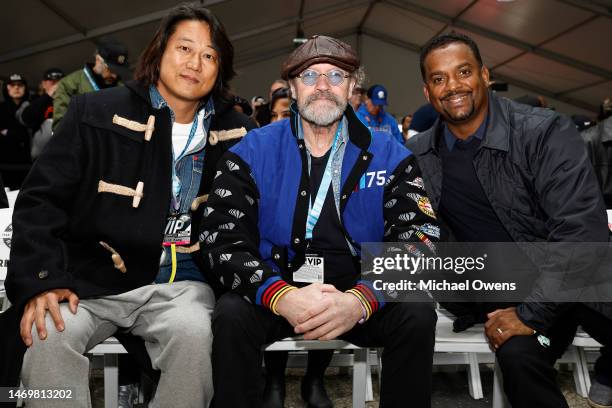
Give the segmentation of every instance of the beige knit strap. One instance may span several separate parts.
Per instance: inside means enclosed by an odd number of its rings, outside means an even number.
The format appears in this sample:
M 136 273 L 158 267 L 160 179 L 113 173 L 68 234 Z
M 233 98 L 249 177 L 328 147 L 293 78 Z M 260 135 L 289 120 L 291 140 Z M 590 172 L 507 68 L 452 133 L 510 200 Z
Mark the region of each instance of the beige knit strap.
M 207 194 L 205 195 L 196 197 L 192 202 L 191 206 L 191 210 L 194 211 L 196 211 L 201 204 L 205 203 L 208 199 L 209 195 Z
M 147 122 L 145 132 L 144 140 L 148 142 L 149 141 L 151 140 L 152 134 L 155 128 L 154 123 L 155 125 L 155 116 L 151 115 L 150 115 Z
M 216 145 L 220 141 L 225 141 L 240 138 L 247 134 L 246 128 L 242 127 L 228 130 L 214 131 L 210 131 L 209 141 L 212 145 Z
M 196 243 L 192 245 L 187 247 L 183 246 L 176 246 L 176 252 L 179 253 L 183 253 L 187 254 L 195 252 L 199 250 L 200 246 L 199 242 L 196 242 Z
M 154 130 L 155 116 L 151 115 L 149 117 L 146 124 L 141 123 L 118 116 L 116 113 L 113 117 L 113 123 L 131 130 L 138 132 L 146 132 L 144 137 L 145 141 L 150 141 L 152 134 Z
M 119 270 L 120 272 L 124 273 L 128 272 L 124 262 L 119 254 L 116 250 L 106 243 L 102 241 L 99 241 L 100 245 L 110 252 L 112 253 L 111 258 L 113 262 L 115 268 Z
M 144 183 L 140 180 L 137 184 L 136 191 L 135 189 L 135 194 L 133 197 L 133 202 L 132 204 L 133 208 L 138 208 L 138 207 L 143 196 Z
M 136 190 L 122 185 L 108 183 L 100 179 L 98 186 L 98 192 L 111 193 L 124 196 L 134 197 L 136 194 Z
M 134 208 L 137 208 L 143 196 L 144 183 L 142 181 L 138 181 L 136 189 L 134 189 L 121 185 L 108 183 L 102 180 L 100 180 L 98 184 L 98 192 L 111 193 L 124 196 L 133 197 L 133 202 L 132 204 Z
M 146 130 L 147 126 L 146 124 L 142 124 L 136 121 L 130 120 L 126 118 L 124 118 L 116 114 L 113 117 L 112 121 L 113 123 L 131 130 L 134 131 L 139 132 L 143 132 Z

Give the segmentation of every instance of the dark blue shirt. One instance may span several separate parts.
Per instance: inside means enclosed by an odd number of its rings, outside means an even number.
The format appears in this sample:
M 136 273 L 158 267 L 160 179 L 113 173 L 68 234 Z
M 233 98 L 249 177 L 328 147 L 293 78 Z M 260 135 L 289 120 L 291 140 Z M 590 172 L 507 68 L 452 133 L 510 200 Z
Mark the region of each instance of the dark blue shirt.
M 470 135 L 466 140 L 462 140 L 458 138 L 453 134 L 445 123 L 443 123 L 444 137 L 448 151 L 452 152 L 456 144 L 463 145 L 467 145 L 475 138 L 481 141 L 485 135 L 487 120 L 486 118 L 473 135 Z
M 444 124 L 443 138 L 445 143 L 440 143 L 440 154 L 442 165 L 442 192 L 438 211 L 451 230 L 458 241 L 467 242 L 509 242 L 513 240 L 497 216 L 482 187 L 475 169 L 474 160 L 486 133 L 487 123 L 486 118 L 476 132 L 465 140 L 457 139 Z

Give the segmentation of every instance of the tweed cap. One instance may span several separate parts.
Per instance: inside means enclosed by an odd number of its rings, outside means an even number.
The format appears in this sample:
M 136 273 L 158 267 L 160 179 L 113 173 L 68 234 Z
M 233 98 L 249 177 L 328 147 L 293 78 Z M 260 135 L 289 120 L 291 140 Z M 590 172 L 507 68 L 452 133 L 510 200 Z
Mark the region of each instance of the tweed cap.
M 334 65 L 351 73 L 358 69 L 360 63 L 359 58 L 351 46 L 337 39 L 331 37 L 319 35 L 315 35 L 306 42 L 294 50 L 283 64 L 281 70 L 281 77 L 286 80 L 295 77 L 305 69 L 314 64 L 321 63 L 328 63 Z

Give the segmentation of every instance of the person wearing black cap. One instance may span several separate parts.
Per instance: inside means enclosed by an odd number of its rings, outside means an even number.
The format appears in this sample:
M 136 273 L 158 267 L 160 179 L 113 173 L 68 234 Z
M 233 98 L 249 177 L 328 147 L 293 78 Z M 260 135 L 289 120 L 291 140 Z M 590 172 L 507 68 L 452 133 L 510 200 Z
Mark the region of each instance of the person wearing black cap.
M 374 288 L 370 275 L 361 273 L 360 262 L 363 242 L 428 242 L 427 253 L 431 253 L 441 232 L 431 211 L 418 166 L 410 151 L 389 137 L 375 137 L 356 115 L 347 102 L 360 74 L 359 58 L 351 46 L 337 39 L 325 36 L 315 36 L 294 50 L 282 66 L 282 76 L 289 81 L 292 98 L 291 117 L 252 131 L 239 143 L 230 149 L 221 160 L 200 230 L 201 248 L 207 273 L 222 283 L 227 292 L 219 298 L 213 317 L 213 380 L 216 407 L 261 407 L 264 388 L 261 373 L 262 345 L 302 333 L 305 339 L 344 339 L 362 347 L 383 347 L 380 404 L 385 407 L 430 407 L 431 376 L 436 316 L 433 305 L 427 296 L 414 293 L 409 302 L 388 301 L 384 291 Z M 308 399 L 308 406 L 318 406 Z
M 403 145 L 404 140 L 397 123 L 396 119 L 391 115 L 385 111 L 384 107 L 388 105 L 388 92 L 384 86 L 380 85 L 373 85 L 367 90 L 364 102 L 360 106 L 356 113 L 360 120 L 373 132 L 387 134 Z
M 24 102 L 16 112 L 16 117 L 20 123 L 28 128 L 32 132 L 31 143 L 31 156 L 33 160 L 38 156 L 52 135 L 53 109 L 53 99 L 59 82 L 64 76 L 64 72 L 57 68 L 49 68 L 44 74 L 41 82 L 42 94 L 30 101 Z
M 16 117 L 17 110 L 28 100 L 29 92 L 26 80 L 21 74 L 15 73 L 10 75 L 3 85 L 2 90 L 4 100 L 0 105 L 0 173 L 2 176 L 6 187 L 12 190 L 18 190 L 29 170 L 31 163 L 29 133 L 26 127 L 19 123 Z
M 60 81 L 54 96 L 54 110 L 53 131 L 56 131 L 59 125 L 66 112 L 72 96 L 82 94 L 116 86 L 127 80 L 131 79 L 128 60 L 128 50 L 124 44 L 112 38 L 103 38 L 98 42 L 95 54 L 95 63 L 86 63 L 83 68 L 68 75 Z

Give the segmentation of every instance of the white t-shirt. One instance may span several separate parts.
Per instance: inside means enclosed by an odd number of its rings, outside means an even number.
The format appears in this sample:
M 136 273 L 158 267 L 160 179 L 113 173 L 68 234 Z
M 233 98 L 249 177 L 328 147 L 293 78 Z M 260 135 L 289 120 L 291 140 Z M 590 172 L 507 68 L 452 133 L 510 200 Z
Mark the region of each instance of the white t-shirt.
M 172 130 L 172 143 L 175 160 L 182 153 L 188 140 L 192 127 L 192 123 L 184 124 L 174 122 Z M 202 124 L 202 119 L 204 111 L 202 110 L 198 116 L 198 126 L 195 134 L 190 144 L 184 153 L 187 153 L 196 147 L 205 136 Z

